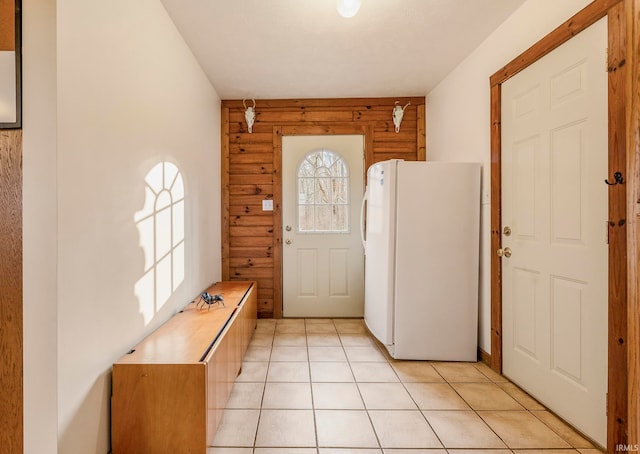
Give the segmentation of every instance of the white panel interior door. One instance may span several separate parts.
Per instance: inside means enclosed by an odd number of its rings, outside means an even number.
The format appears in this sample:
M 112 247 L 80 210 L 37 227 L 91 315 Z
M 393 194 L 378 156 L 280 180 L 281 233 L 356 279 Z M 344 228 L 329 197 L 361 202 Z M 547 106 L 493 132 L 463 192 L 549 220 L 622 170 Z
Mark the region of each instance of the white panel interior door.
M 574 426 L 604 446 L 606 442 L 608 250 L 606 242 L 608 205 L 605 179 L 607 175 L 607 74 L 605 70 L 607 34 L 606 19 L 603 19 L 506 82 L 502 86 L 502 223 L 512 231 L 502 236 L 503 249 L 509 248 L 512 256 L 503 256 L 503 373 Z
M 345 135 L 341 136 L 283 136 L 282 171 L 283 199 L 283 316 L 288 317 L 362 317 L 364 313 L 364 254 L 358 229 L 360 204 L 363 195 L 364 139 L 363 135 Z

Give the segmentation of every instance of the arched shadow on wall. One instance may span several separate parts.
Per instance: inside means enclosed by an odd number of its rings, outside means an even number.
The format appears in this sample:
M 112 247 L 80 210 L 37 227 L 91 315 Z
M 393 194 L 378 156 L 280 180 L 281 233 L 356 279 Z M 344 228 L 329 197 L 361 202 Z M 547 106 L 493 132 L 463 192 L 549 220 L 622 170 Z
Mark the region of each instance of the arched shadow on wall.
M 157 164 L 145 176 L 145 199 L 143 208 L 133 216 L 139 235 L 139 240 L 145 256 L 144 275 L 135 283 L 134 292 L 139 301 L 139 308 L 147 325 L 168 300 L 184 280 L 185 272 L 185 195 L 183 178 L 177 166 L 170 162 L 165 161 Z

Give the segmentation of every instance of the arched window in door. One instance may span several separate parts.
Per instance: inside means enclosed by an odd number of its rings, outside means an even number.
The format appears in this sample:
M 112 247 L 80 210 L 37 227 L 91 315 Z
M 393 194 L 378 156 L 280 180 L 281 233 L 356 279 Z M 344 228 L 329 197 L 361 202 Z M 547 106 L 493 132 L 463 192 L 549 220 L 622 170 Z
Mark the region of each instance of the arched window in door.
M 347 163 L 339 153 L 329 150 L 324 149 L 312 151 L 305 156 L 298 166 L 297 175 L 298 211 L 297 232 L 302 233 L 348 233 L 350 229 L 349 210 L 349 171 Z

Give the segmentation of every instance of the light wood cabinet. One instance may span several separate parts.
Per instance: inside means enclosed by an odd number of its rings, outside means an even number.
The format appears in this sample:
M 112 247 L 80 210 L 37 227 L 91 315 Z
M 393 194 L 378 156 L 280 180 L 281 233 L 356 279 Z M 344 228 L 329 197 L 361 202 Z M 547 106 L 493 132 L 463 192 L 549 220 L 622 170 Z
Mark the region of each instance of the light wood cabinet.
M 236 377 L 240 371 L 243 358 L 256 326 L 257 310 L 257 290 L 255 282 L 220 282 L 208 289 L 209 294 L 223 294 L 225 306 L 218 304 L 198 310 L 195 303 L 191 303 L 145 339 L 113 365 L 112 418 L 112 454 L 143 453 L 206 453 L 206 448 L 211 445 Z

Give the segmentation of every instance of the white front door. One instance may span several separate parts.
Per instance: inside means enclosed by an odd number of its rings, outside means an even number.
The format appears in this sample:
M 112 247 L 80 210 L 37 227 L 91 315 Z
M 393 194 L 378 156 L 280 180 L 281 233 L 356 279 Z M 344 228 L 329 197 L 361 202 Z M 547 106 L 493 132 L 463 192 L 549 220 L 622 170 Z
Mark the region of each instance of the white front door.
M 511 257 L 503 256 L 503 373 L 578 429 L 605 446 L 606 440 L 608 262 L 607 229 L 608 208 L 606 179 L 608 166 L 606 42 L 607 30 L 605 18 L 570 40 L 502 85 L 502 247 L 510 249 Z
M 361 134 L 338 136 L 284 136 L 282 142 L 283 230 L 283 316 L 288 317 L 362 317 L 364 312 L 364 253 L 359 235 L 360 202 L 363 196 L 364 138 Z

